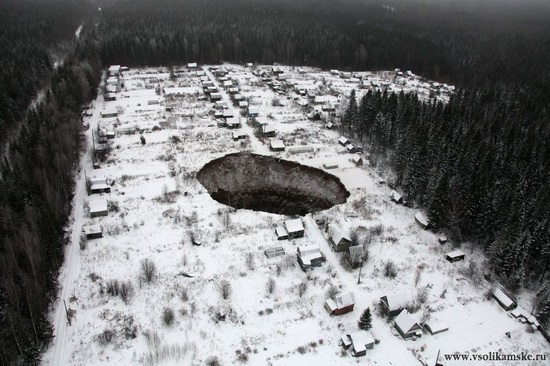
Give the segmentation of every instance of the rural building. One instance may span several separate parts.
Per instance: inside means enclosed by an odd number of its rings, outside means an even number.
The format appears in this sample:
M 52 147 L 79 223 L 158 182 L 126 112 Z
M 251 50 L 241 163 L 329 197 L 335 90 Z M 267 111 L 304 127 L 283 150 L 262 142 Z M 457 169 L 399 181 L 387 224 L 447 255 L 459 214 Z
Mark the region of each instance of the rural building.
M 118 115 L 118 111 L 115 109 L 108 109 L 100 112 L 101 119 L 102 118 L 108 118 L 117 117 Z
M 223 117 L 226 118 L 234 117 L 235 114 L 233 110 L 231 109 L 224 109 L 223 112 Z
M 350 292 L 351 293 L 340 294 L 332 299 L 327 299 L 324 306 L 327 312 L 331 315 L 340 315 L 345 314 L 354 310 L 355 300 L 354 294 Z
M 284 226 L 288 234 L 289 239 L 297 238 L 305 236 L 304 235 L 304 227 L 302 222 L 301 219 L 295 219 L 291 220 L 288 220 L 284 222 Z
M 121 65 L 111 65 L 108 70 L 108 75 L 111 76 L 117 76 L 120 74 L 121 70 Z
M 374 347 L 375 342 L 374 338 L 370 332 L 363 331 L 359 331 L 354 333 L 345 335 L 341 337 L 340 344 L 345 349 L 351 349 L 352 356 L 357 357 L 365 356 L 367 349 L 371 351 Z
M 254 106 L 249 106 L 248 109 L 248 117 L 258 117 L 260 112 L 260 109 L 258 107 Z
M 353 164 L 357 166 L 362 166 L 363 164 L 363 159 L 358 155 L 356 154 L 352 156 L 351 159 L 350 159 Z
M 340 137 L 338 141 L 340 145 L 344 146 L 344 147 L 348 144 L 350 144 L 350 141 L 346 138 L 342 136 L 343 137 Z
M 278 227 L 276 227 L 275 232 L 278 239 L 279 240 L 287 240 L 288 238 L 288 233 L 284 227 L 280 226 Z
M 99 224 L 95 224 L 95 225 L 86 226 L 83 228 L 83 232 L 86 238 L 87 239 L 91 239 L 102 238 L 102 230 Z
M 285 149 L 285 145 L 283 141 L 282 140 L 274 139 L 275 140 L 271 140 L 270 145 L 271 150 L 274 151 L 284 151 Z
M 320 267 L 323 261 L 325 260 L 322 254 L 318 245 L 310 245 L 306 246 L 302 246 L 297 248 L 297 260 L 301 267 L 304 271 L 313 267 Z
M 330 130 L 330 129 L 334 128 L 334 124 L 332 122 L 328 122 L 325 126 L 326 126 L 326 128 Z
M 231 118 L 226 118 L 226 126 L 230 129 L 240 128 L 241 126 L 240 119 L 236 117 L 229 117 Z
M 506 311 L 511 310 L 517 307 L 517 304 L 515 300 L 512 295 L 508 293 L 509 292 L 499 285 L 497 285 L 492 291 L 492 296 L 495 298 L 502 308 L 504 308 Z
M 244 132 L 242 131 L 234 131 L 232 135 L 233 140 L 238 141 L 236 140 L 245 139 L 249 136 Z
M 417 212 L 415 215 L 415 220 L 419 226 L 423 229 L 427 229 L 427 228 L 429 225 L 429 221 L 427 217 L 422 213 L 421 212 Z
M 239 107 L 244 109 L 248 107 L 248 102 L 246 101 L 240 101 L 239 103 Z
M 465 253 L 459 249 L 456 249 L 456 250 L 449 252 L 446 256 L 446 260 L 447 260 L 452 263 L 455 262 L 464 260 L 465 256 Z
M 266 124 L 262 126 L 262 135 L 265 137 L 275 137 L 276 135 L 276 131 L 273 125 L 267 124 Z
M 335 225 L 331 225 L 329 229 L 329 241 L 332 247 L 335 252 L 344 252 L 348 250 L 352 243 L 350 236 L 339 227 Z
M 395 327 L 404 339 L 406 339 L 417 336 L 420 337 L 422 333 L 421 331 L 422 329 L 420 325 L 416 321 L 412 315 L 404 308 L 395 319 Z
M 337 162 L 335 161 L 328 161 L 324 163 L 323 164 L 323 168 L 326 169 L 337 169 L 339 166 Z
M 404 294 L 400 293 L 401 294 L 388 295 L 380 298 L 380 303 L 382 307 L 387 313 L 389 317 L 393 317 L 397 315 L 408 305 L 409 301 L 409 297 Z
M 402 197 L 397 191 L 393 190 L 390 193 L 390 198 L 393 202 L 397 203 L 401 203 L 403 202 L 403 198 Z
M 93 219 L 94 217 L 107 216 L 108 214 L 108 207 L 106 199 L 98 198 L 96 199 L 90 200 L 89 205 L 90 213 L 90 215 Z
M 217 92 L 211 92 L 210 95 L 210 100 L 213 101 L 217 101 L 222 99 L 222 94 Z
M 114 93 L 105 93 L 104 96 L 104 100 L 107 101 L 115 101 L 116 99 L 116 94 Z
M 187 66 L 189 69 L 196 69 L 198 66 L 198 64 L 193 62 L 194 63 L 188 63 Z
M 303 153 L 314 152 L 314 150 L 315 150 L 313 146 L 292 146 L 288 148 L 289 153 L 294 154 Z
M 443 236 L 439 236 L 438 239 L 439 243 L 442 244 L 446 243 L 448 240 L 448 238 L 446 236 L 442 235 Z
M 450 327 L 445 323 L 443 322 L 429 321 L 424 324 L 425 329 L 429 331 L 431 335 L 433 335 L 447 331 Z
M 272 247 L 265 250 L 264 253 L 265 254 L 267 258 L 270 258 L 284 255 L 285 253 L 284 249 L 282 247 L 278 246 L 276 247 Z
M 106 193 L 110 193 L 111 189 L 111 188 L 106 182 L 103 182 L 99 183 L 91 184 L 90 189 L 90 194 L 97 194 Z

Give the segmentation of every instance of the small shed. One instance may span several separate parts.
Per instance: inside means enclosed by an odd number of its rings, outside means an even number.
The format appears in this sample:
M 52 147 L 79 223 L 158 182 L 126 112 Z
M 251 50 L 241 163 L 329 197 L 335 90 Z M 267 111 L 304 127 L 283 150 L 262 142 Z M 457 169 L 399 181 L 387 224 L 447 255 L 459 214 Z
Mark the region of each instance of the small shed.
M 452 263 L 454 262 L 461 261 L 465 259 L 465 254 L 462 250 L 458 249 L 457 249 L 447 253 L 446 258 L 446 260 Z
M 260 110 L 258 107 L 254 106 L 249 106 L 248 109 L 248 117 L 255 117 L 259 116 Z
M 213 101 L 221 100 L 222 98 L 222 94 L 218 92 L 212 92 L 210 95 L 210 100 Z
M 325 260 L 322 254 L 318 245 L 310 245 L 306 246 L 302 246 L 297 248 L 297 260 L 301 267 L 304 271 L 313 267 L 320 267 L 323 261 Z
M 284 222 L 284 226 L 288 234 L 289 239 L 303 237 L 304 235 L 304 227 L 302 221 L 298 218 L 299 219 L 288 220 Z
M 343 231 L 340 227 L 335 225 L 331 225 L 329 229 L 329 241 L 332 247 L 335 252 L 344 252 L 348 250 L 352 243 L 349 234 Z
M 108 214 L 108 207 L 107 202 L 105 199 L 97 198 L 99 199 L 90 200 L 89 205 L 90 213 L 90 215 L 93 219 L 94 217 L 107 216 Z
M 95 224 L 95 225 L 86 226 L 83 228 L 83 232 L 86 238 L 87 239 L 91 239 L 102 238 L 102 230 L 100 225 L 99 224 Z
M 229 117 L 231 118 L 226 118 L 226 126 L 230 129 L 240 128 L 241 126 L 240 119 L 237 117 Z
M 425 329 L 429 331 L 431 335 L 433 335 L 447 331 L 449 327 L 446 323 L 442 322 L 434 321 L 429 321 L 424 324 Z
M 397 315 L 406 307 L 409 302 L 409 297 L 402 293 L 397 294 L 384 296 L 380 298 L 380 302 L 381 306 L 385 309 L 389 317 L 392 317 Z
M 440 244 L 445 244 L 448 240 L 448 238 L 446 236 L 442 235 L 438 237 L 438 240 Z
M 415 215 L 415 220 L 419 226 L 423 229 L 427 229 L 427 228 L 429 225 L 429 221 L 427 217 L 421 212 L 417 212 Z
M 244 109 L 245 108 L 249 107 L 248 106 L 248 102 L 243 100 L 244 101 L 240 101 L 239 103 L 239 107 Z
M 351 334 L 347 334 L 341 338 L 340 343 L 345 349 L 351 348 L 351 352 L 352 356 L 357 357 L 365 356 L 367 349 L 371 351 L 374 347 L 375 342 L 374 338 L 370 332 L 363 331 L 359 331 Z
M 102 118 L 108 118 L 117 117 L 118 115 L 118 111 L 115 109 L 108 109 L 100 112 L 101 119 Z
M 422 332 L 421 331 L 421 327 L 414 318 L 406 309 L 403 309 L 395 319 L 395 327 L 404 339 L 406 339 L 417 336 L 421 336 Z
M 401 203 L 403 202 L 403 198 L 401 194 L 394 190 L 393 189 L 390 193 L 390 197 L 391 201 L 392 201 L 396 203 Z
M 340 315 L 348 313 L 354 310 L 355 298 L 354 294 L 350 292 L 351 293 L 340 294 L 336 296 L 332 299 L 327 299 L 324 306 L 327 312 L 331 315 Z
M 345 148 L 348 153 L 353 153 L 357 152 L 355 150 L 355 146 L 353 144 L 349 143 L 346 146 L 345 144 Z
M 104 96 L 104 100 L 107 101 L 112 101 L 116 100 L 116 94 L 114 93 L 105 93 Z
M 517 307 L 517 304 L 515 300 L 504 288 L 499 285 L 498 285 L 492 290 L 492 294 L 494 298 L 495 298 L 502 308 L 504 308 L 506 311 L 511 310 Z
M 271 150 L 274 151 L 284 151 L 285 149 L 285 145 L 283 141 L 278 139 L 273 139 L 275 140 L 271 140 L 270 145 Z
M 351 143 L 348 139 L 342 136 L 342 137 L 339 138 L 338 143 L 343 146 L 345 147 L 347 145 Z
M 268 259 L 269 258 L 270 258 L 284 255 L 285 253 L 284 249 L 280 246 L 276 246 L 278 247 L 272 247 L 265 250 L 264 253 Z
M 330 130 L 330 129 L 334 128 L 334 124 L 331 122 L 327 122 L 329 123 L 326 123 L 325 127 Z
M 363 160 L 359 155 L 355 154 L 350 159 L 353 164 L 357 166 L 362 166 L 363 164 Z
M 188 63 L 187 66 L 190 69 L 196 69 L 198 66 L 198 64 L 194 62 L 190 62 L 192 63 Z
M 323 165 L 322 165 L 324 169 L 336 169 L 340 166 L 339 165 L 336 161 L 328 161 L 324 162 Z
M 280 226 L 278 227 L 276 227 L 275 232 L 278 240 L 287 240 L 288 238 L 288 233 L 284 227 Z

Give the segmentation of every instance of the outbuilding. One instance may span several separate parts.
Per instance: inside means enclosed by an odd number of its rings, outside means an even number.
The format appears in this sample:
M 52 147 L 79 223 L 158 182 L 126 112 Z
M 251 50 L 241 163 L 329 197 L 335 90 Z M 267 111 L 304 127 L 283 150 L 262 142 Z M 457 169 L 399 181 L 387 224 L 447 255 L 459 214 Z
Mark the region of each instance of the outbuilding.
M 509 294 L 504 288 L 499 285 L 498 285 L 492 290 L 492 294 L 494 298 L 495 298 L 502 308 L 506 310 L 506 311 L 511 310 L 517 307 L 517 304 L 515 300 L 512 295 Z
M 390 193 L 390 198 L 393 202 L 397 203 L 401 203 L 403 202 L 403 198 L 401 194 L 394 190 L 393 189 Z
M 363 164 L 363 160 L 359 155 L 355 154 L 350 159 L 353 164 L 357 166 L 362 166 Z
M 457 249 L 447 253 L 446 257 L 447 261 L 451 262 L 451 263 L 464 260 L 465 258 L 465 254 L 462 250 L 458 249 Z
M 287 240 L 288 238 L 288 233 L 286 230 L 283 226 L 278 226 L 277 228 L 276 226 L 275 232 L 278 240 Z
M 344 147 L 349 144 L 351 143 L 348 139 L 342 136 L 343 137 L 340 137 L 338 141 L 340 145 L 344 146 Z
M 417 212 L 415 215 L 415 220 L 419 226 L 423 229 L 427 229 L 429 225 L 429 221 L 427 217 L 421 212 Z
M 449 327 L 446 323 L 442 322 L 433 321 L 429 321 L 424 324 L 425 329 L 432 335 L 433 335 L 447 331 Z
M 359 331 L 351 334 L 347 334 L 341 338 L 340 343 L 345 349 L 351 348 L 351 352 L 352 356 L 357 357 L 365 356 L 367 349 L 371 351 L 374 347 L 375 342 L 374 338 L 370 332 L 363 331 Z

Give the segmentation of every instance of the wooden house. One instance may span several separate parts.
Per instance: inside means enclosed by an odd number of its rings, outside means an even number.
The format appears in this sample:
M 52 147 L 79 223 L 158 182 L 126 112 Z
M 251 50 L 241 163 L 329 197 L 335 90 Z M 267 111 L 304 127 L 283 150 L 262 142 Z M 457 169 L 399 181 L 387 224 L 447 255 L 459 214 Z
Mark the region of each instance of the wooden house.
M 396 329 L 401 335 L 405 339 L 413 337 L 420 337 L 422 334 L 421 327 L 411 314 L 404 308 L 394 320 L 394 325 Z
M 213 101 L 217 101 L 222 99 L 222 94 L 218 92 L 211 92 L 210 95 L 210 100 Z
M 270 143 L 270 147 L 272 151 L 284 151 L 285 149 L 285 145 L 283 141 L 278 139 L 272 139 Z
M 87 239 L 91 239 L 102 238 L 102 230 L 100 225 L 98 224 L 94 224 L 96 225 L 91 225 L 83 227 L 83 232 L 86 238 Z
M 233 140 L 235 141 L 243 139 L 246 139 L 248 136 L 245 132 L 241 131 L 234 131 L 232 135 Z
M 405 294 L 400 293 L 398 294 L 384 296 L 380 298 L 380 303 L 382 307 L 387 313 L 389 317 L 393 317 L 399 314 L 408 304 L 410 300 Z
M 280 226 L 278 226 L 277 228 L 276 226 L 275 232 L 278 240 L 287 240 L 288 238 L 288 233 L 284 227 Z
M 348 313 L 354 310 L 355 300 L 354 294 L 350 292 L 351 293 L 340 294 L 336 296 L 332 299 L 327 299 L 324 306 L 326 311 L 331 315 L 340 315 Z
M 351 143 L 348 139 L 342 136 L 342 137 L 339 138 L 338 142 L 340 145 L 345 147 L 347 145 Z
M 429 225 L 429 221 L 427 217 L 422 213 L 421 212 L 417 212 L 415 215 L 415 220 L 419 226 L 423 229 L 427 229 Z
M 288 220 L 284 222 L 284 226 L 288 234 L 289 239 L 304 237 L 304 227 L 302 222 L 301 219 L 294 219 L 292 220 Z
M 322 254 L 318 245 L 309 245 L 307 246 L 302 246 L 297 248 L 297 260 L 303 271 L 305 271 L 314 267 L 320 267 L 325 259 Z
M 241 126 L 240 118 L 236 117 L 225 118 L 227 128 L 232 129 L 240 128 Z
M 371 350 L 374 348 L 375 340 L 370 332 L 363 331 L 359 331 L 351 334 L 347 334 L 341 337 L 340 344 L 345 349 L 351 349 L 352 356 L 357 357 L 365 356 L 367 350 Z
M 100 112 L 101 119 L 102 118 L 108 118 L 117 117 L 118 115 L 118 111 L 115 109 L 108 109 Z
M 362 166 L 363 164 L 363 160 L 359 155 L 355 154 L 350 159 L 352 163 L 356 166 Z
M 344 252 L 348 250 L 352 243 L 350 236 L 339 227 L 335 225 L 331 225 L 329 229 L 329 241 L 332 247 L 335 252 Z
M 106 199 L 98 198 L 96 199 L 90 200 L 89 205 L 90 213 L 90 215 L 93 219 L 94 217 L 107 216 L 108 214 L 108 207 Z
M 253 106 L 249 106 L 248 109 L 248 117 L 252 118 L 260 116 L 259 115 L 260 111 L 259 107 Z
M 447 253 L 446 258 L 446 260 L 452 263 L 454 262 L 461 261 L 465 259 L 465 254 L 462 250 L 458 249 L 457 249 Z
M 396 203 L 401 203 L 403 202 L 403 198 L 401 194 L 394 190 L 393 189 L 390 193 L 390 197 L 391 201 L 392 201 Z
M 189 63 L 187 64 L 187 68 L 191 69 L 195 69 L 198 68 L 198 64 L 194 62 Z
M 511 310 L 517 307 L 517 303 L 516 301 L 510 293 L 502 287 L 502 286 L 498 285 L 492 290 L 492 296 L 495 298 L 502 308 L 506 310 L 506 311 Z
M 262 125 L 262 135 L 265 137 L 275 137 L 276 135 L 276 131 L 274 126 L 270 124 L 264 124 L 266 125 Z

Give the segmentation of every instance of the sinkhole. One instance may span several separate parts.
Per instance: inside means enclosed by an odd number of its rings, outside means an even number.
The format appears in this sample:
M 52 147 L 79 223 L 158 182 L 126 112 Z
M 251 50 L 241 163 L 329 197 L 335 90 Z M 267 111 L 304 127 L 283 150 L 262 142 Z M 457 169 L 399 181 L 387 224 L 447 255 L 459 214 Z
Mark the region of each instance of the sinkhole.
M 197 179 L 207 190 L 213 199 L 221 203 L 238 209 L 242 208 L 247 209 L 287 215 L 302 215 L 327 209 L 338 204 L 345 203 L 350 194 L 338 178 L 322 170 L 300 164 L 295 162 L 247 152 L 229 154 L 209 162 L 197 173 Z

